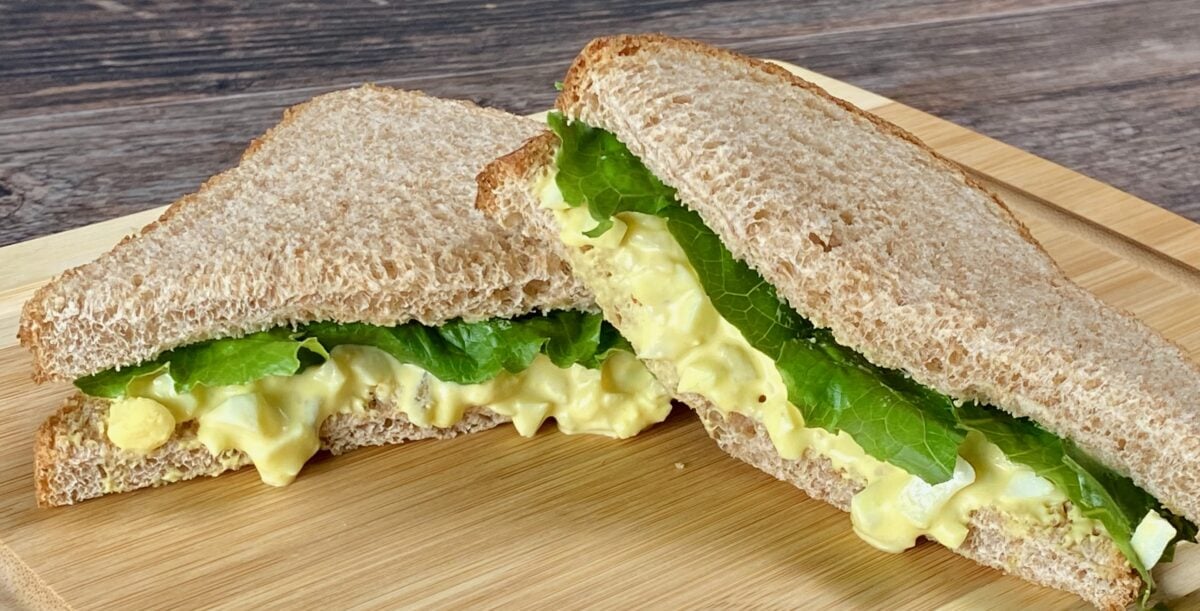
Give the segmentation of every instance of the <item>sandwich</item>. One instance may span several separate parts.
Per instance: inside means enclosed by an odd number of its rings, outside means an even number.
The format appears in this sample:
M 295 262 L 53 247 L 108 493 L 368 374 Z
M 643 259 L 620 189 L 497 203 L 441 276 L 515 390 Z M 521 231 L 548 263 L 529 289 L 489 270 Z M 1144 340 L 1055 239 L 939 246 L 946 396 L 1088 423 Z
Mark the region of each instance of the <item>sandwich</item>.
M 1150 596 L 1154 564 L 1170 559 L 1176 542 L 1194 539 L 1200 511 L 1200 370 L 1176 346 L 1070 281 L 996 196 L 902 129 L 844 103 L 777 66 L 689 40 L 642 34 L 595 39 L 576 58 L 564 79 L 548 131 L 484 170 L 477 205 L 503 225 L 558 248 L 606 316 L 673 396 L 693 409 L 722 450 L 847 512 L 856 534 L 879 550 L 898 552 L 930 539 L 984 565 L 1075 594 L 1101 608 L 1115 609 Z
M 254 466 L 263 482 L 280 487 L 292 481 L 310 457 L 322 448 L 336 454 L 360 447 L 477 432 L 511 421 L 521 435 L 531 435 L 549 418 L 564 432 L 628 437 L 666 417 L 670 399 L 611 326 L 605 323 L 556 251 L 501 227 L 474 210 L 476 175 L 486 163 L 542 131 L 539 123 L 499 111 L 392 89 L 367 86 L 323 95 L 287 111 L 281 123 L 252 143 L 238 164 L 169 207 L 162 217 L 93 262 L 65 272 L 40 289 L 24 308 L 18 337 L 32 352 L 36 381 L 71 380 L 78 389 L 36 433 L 35 481 L 38 505 L 50 506 Z

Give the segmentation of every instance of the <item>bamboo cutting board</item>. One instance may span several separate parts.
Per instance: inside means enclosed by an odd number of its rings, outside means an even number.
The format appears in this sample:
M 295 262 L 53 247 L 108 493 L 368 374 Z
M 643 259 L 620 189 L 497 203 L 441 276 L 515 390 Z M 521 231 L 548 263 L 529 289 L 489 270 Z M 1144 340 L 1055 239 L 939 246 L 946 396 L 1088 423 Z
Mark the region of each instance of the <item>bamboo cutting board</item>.
M 32 386 L 28 358 L 13 339 L 21 304 L 47 277 L 87 261 L 159 214 L 155 210 L 0 249 L 0 403 L 5 411 L 0 433 L 0 607 L 99 608 L 291 608 L 420 606 L 599 607 L 1083 608 L 1079 600 L 978 566 L 930 543 L 896 556 L 878 552 L 852 535 L 848 516 L 724 455 L 688 412 L 678 412 L 663 424 L 630 441 L 564 436 L 548 428 L 533 439 L 522 439 L 509 427 L 451 440 L 360 450 L 337 459 L 318 455 L 292 487 L 264 487 L 252 470 L 43 511 L 33 507 L 31 448 L 33 431 L 70 390 L 67 385 Z M 909 130 L 995 188 L 1072 278 L 1200 356 L 1200 226 L 1086 177 L 892 101 L 812 73 L 800 72 L 837 95 Z M 1165 597 L 1181 606 L 1200 606 L 1200 549 L 1180 548 L 1177 561 L 1158 570 Z

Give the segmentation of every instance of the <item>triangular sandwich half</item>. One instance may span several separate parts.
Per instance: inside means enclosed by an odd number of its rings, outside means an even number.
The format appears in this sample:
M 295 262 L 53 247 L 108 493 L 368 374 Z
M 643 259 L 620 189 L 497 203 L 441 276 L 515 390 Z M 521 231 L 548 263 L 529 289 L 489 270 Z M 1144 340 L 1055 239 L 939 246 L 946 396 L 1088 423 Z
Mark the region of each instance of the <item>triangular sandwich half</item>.
M 252 144 L 236 167 L 215 177 L 175 204 L 159 219 L 93 262 L 57 276 L 25 305 L 19 338 L 33 353 L 37 380 L 73 380 L 80 389 L 37 432 L 35 477 L 38 504 L 54 505 L 256 465 L 265 483 L 286 485 L 320 447 L 339 453 L 358 447 L 481 431 L 512 419 L 522 434 L 530 435 L 548 418 L 563 430 L 626 437 L 667 416 L 669 399 L 598 313 L 554 249 L 501 228 L 475 210 L 476 175 L 489 160 L 514 149 L 541 129 L 538 123 L 511 114 L 408 92 L 368 86 L 321 96 L 287 111 L 282 122 Z
M 886 551 L 902 551 L 923 538 L 934 539 L 966 557 L 1041 584 L 1068 590 L 1101 607 L 1120 608 L 1149 590 L 1151 566 L 1170 555 L 1175 541 L 1193 537 L 1200 512 L 1200 371 L 1176 346 L 1071 282 L 997 198 L 905 131 L 839 101 L 777 66 L 691 41 L 650 35 L 600 38 L 583 49 L 565 78 L 549 134 L 491 166 L 481 179 L 480 206 L 508 226 L 557 243 L 606 315 L 666 387 L 696 411 L 725 451 L 844 510 L 861 538 Z M 537 194 L 541 207 L 514 208 L 521 190 Z

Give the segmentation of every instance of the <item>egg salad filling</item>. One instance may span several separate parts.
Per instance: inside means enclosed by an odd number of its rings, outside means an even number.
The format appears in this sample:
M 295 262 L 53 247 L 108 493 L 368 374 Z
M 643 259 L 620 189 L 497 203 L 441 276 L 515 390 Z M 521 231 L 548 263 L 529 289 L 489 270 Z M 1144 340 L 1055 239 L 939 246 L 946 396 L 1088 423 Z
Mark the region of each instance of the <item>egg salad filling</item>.
M 321 446 L 321 426 L 334 413 L 398 412 L 418 427 L 449 428 L 461 422 L 469 408 L 485 408 L 510 419 L 522 436 L 533 436 L 546 420 L 553 419 L 561 431 L 627 438 L 667 417 L 671 399 L 629 349 L 626 341 L 594 313 L 555 312 L 514 319 L 473 322 L 453 321 L 437 328 L 411 323 L 394 328 L 324 323 L 211 341 L 170 351 L 154 361 L 122 370 L 113 370 L 76 381 L 89 394 L 112 397 L 104 427 L 108 439 L 120 449 L 148 454 L 169 441 L 183 423 L 195 422 L 197 440 L 216 456 L 233 449 L 244 453 L 256 467 L 264 483 L 281 487 L 291 482 Z
M 560 369 L 544 355 L 537 356 L 526 370 L 516 374 L 502 372 L 488 382 L 464 385 L 439 380 L 415 365 L 403 364 L 382 350 L 367 346 L 344 345 L 335 347 L 325 362 L 292 376 L 270 376 L 239 385 L 196 388 L 187 393 L 176 393 L 169 371 L 134 380 L 126 397 L 111 404 L 106 435 L 117 447 L 147 453 L 168 442 L 180 423 L 196 420 L 198 440 L 213 454 L 236 449 L 248 454 L 264 483 L 280 487 L 292 482 L 306 462 L 320 449 L 320 425 L 334 413 L 363 412 L 373 400 L 393 408 L 419 427 L 449 428 L 461 421 L 467 408 L 483 407 L 511 419 L 520 435 L 533 436 L 546 420 L 553 419 L 561 431 L 568 434 L 584 433 L 627 438 L 664 419 L 670 410 L 669 400 L 639 361 L 628 352 L 616 352 L 595 370 L 576 364 Z
M 879 549 L 898 553 L 925 537 L 955 549 L 965 541 L 973 513 L 984 507 L 1002 510 L 1010 528 L 1023 529 L 1068 521 L 1073 542 L 1099 534 L 1111 538 L 1150 588 L 1149 568 L 1172 554 L 1175 541 L 1195 538 L 1195 525 L 1171 513 L 1134 484 L 1038 426 L 991 407 L 954 401 L 896 371 L 878 368 L 793 311 L 755 270 L 733 257 L 716 235 L 610 133 L 552 113 L 547 120 L 560 141 L 553 170 L 538 178 L 534 187 L 542 207 L 553 212 L 576 273 L 593 289 L 598 303 L 619 327 L 641 358 L 668 363 L 674 369 L 678 391 L 701 395 L 723 414 L 740 414 L 761 424 L 781 458 L 821 457 L 862 487 L 851 501 L 851 521 L 858 536 Z

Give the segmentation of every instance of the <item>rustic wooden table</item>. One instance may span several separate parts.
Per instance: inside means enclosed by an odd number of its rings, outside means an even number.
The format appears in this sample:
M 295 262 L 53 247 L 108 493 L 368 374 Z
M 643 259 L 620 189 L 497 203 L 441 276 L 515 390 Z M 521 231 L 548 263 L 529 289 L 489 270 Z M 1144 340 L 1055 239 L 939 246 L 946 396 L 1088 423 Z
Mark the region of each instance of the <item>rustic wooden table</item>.
M 381 0 L 334 4 L 92 0 L 85 3 L 15 3 L 0 9 L 0 246 L 161 205 L 195 189 L 205 178 L 235 163 L 246 142 L 275 122 L 283 108 L 325 91 L 372 81 L 529 113 L 548 106 L 567 63 L 589 38 L 606 33 L 653 30 L 689 36 L 805 66 L 957 122 L 1117 186 L 1197 221 L 1200 216 L 1200 34 L 1200 0 L 843 0 L 748 2 L 623 1 L 614 3 L 533 1 L 412 3 Z

